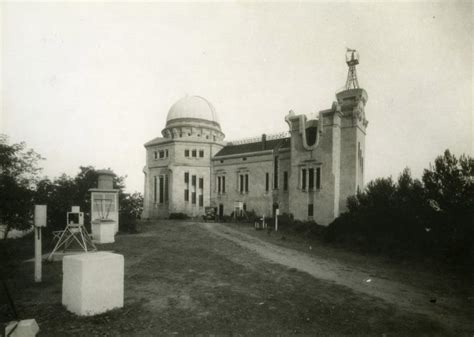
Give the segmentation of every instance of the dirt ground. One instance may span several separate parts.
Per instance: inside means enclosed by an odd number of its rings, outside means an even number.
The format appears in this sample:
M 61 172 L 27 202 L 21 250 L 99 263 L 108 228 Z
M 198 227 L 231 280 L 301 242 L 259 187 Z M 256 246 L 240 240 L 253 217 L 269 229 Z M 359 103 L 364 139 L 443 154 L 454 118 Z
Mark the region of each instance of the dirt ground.
M 236 225 L 171 221 L 160 221 L 142 224 L 139 235 L 118 235 L 114 244 L 102 245 L 99 250 L 112 250 L 125 256 L 125 304 L 123 308 L 92 317 L 78 317 L 66 311 L 61 304 L 61 262 L 49 263 L 43 265 L 43 283 L 33 283 L 33 263 L 21 263 L 8 283 L 21 318 L 35 318 L 40 326 L 40 336 L 165 336 L 188 335 L 285 336 L 290 335 L 321 336 L 473 336 L 474 326 L 469 319 L 472 312 L 472 302 L 462 299 L 465 294 L 460 288 L 446 296 L 445 291 L 451 284 L 445 284 L 449 278 L 417 272 L 398 266 L 388 266 L 382 262 L 324 247 L 309 248 L 307 243 L 292 239 L 281 240 L 281 236 L 271 235 Z M 0 305 L 0 316 L 2 324 L 12 318 L 2 298 Z M 418 283 L 424 279 L 427 285 L 422 287 Z M 437 299 L 436 304 L 429 301 L 434 295 Z
M 473 329 L 474 312 L 473 289 L 466 284 L 469 288 L 463 289 L 458 288 L 448 291 L 440 286 L 439 282 L 446 282 L 446 278 L 442 278 L 437 275 L 418 275 L 418 280 L 412 279 L 410 283 L 400 277 L 388 278 L 388 274 L 402 271 L 394 267 L 387 273 L 388 266 L 380 266 L 380 263 L 371 264 L 364 260 L 363 266 L 334 258 L 330 258 L 319 255 L 317 249 L 321 252 L 321 247 L 317 247 L 314 242 L 310 246 L 306 245 L 308 253 L 279 246 L 255 236 L 249 228 L 243 231 L 241 226 L 225 226 L 213 223 L 206 223 L 201 225 L 215 235 L 236 243 L 242 247 L 255 252 L 266 260 L 305 272 L 318 279 L 326 280 L 362 293 L 379 298 L 408 312 L 424 314 L 440 322 L 451 329 L 462 327 L 469 329 Z M 272 232 L 272 235 L 278 237 L 278 233 Z M 367 261 L 367 256 L 362 258 Z

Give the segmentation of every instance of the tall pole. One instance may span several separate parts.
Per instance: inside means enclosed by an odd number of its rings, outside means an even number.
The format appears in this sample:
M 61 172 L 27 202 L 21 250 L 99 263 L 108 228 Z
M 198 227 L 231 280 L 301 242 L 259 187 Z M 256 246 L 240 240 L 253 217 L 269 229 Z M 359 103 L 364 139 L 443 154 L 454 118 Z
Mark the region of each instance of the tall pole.
M 41 227 L 39 227 L 35 226 L 35 282 L 41 282 L 42 280 L 42 254 Z
M 35 282 L 42 282 L 42 237 L 41 228 L 46 226 L 46 222 L 47 206 L 45 205 L 35 205 L 34 219 L 35 233 Z

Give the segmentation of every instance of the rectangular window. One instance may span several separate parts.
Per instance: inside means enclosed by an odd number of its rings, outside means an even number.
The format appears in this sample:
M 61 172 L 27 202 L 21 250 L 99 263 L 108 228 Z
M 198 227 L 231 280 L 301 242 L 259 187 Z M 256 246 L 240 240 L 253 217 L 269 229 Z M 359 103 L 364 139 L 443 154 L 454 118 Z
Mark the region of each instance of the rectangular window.
M 153 153 L 154 159 L 156 159 L 158 158 L 158 154 L 157 151 L 154 151 L 154 155 Z
M 241 173 L 241 175 L 239 175 L 239 182 L 240 190 L 239 188 L 240 193 L 243 193 L 244 191 L 244 177 Z
M 286 171 L 284 171 L 283 181 L 283 185 L 284 191 L 287 191 L 288 189 L 288 172 Z
M 187 202 L 189 202 L 189 191 L 190 190 L 186 189 L 184 191 L 184 200 Z
M 199 178 L 199 188 L 202 189 L 203 189 L 204 181 L 204 179 L 203 178 Z
M 319 189 L 321 188 L 321 168 L 318 167 L 316 170 L 316 188 Z
M 225 193 L 225 176 L 222 176 L 222 193 Z
M 278 156 L 275 156 L 274 161 L 274 189 L 278 189 Z
M 201 195 L 203 194 L 199 195 L 199 207 L 203 207 L 203 195 Z
M 165 194 L 164 196 L 165 200 L 163 201 L 168 202 L 169 196 L 169 186 L 168 175 L 165 175 L 165 190 L 164 194 Z
M 157 200 L 157 176 L 154 176 L 153 189 L 153 200 L 156 204 Z
M 163 203 L 164 201 L 164 178 L 165 177 L 161 176 L 159 178 L 159 203 Z
M 304 191 L 306 188 L 306 169 L 302 169 L 302 184 L 301 186 Z
M 314 205 L 312 204 L 308 204 L 308 216 L 311 217 L 313 216 L 314 210 Z
M 219 194 L 222 192 L 221 187 L 221 178 L 219 175 L 217 178 L 217 189 Z
M 187 148 L 185 151 L 185 157 L 189 157 L 189 151 Z
M 192 204 L 196 204 L 196 192 L 192 192 Z
M 269 173 L 266 173 L 265 176 L 265 190 L 268 191 L 269 191 Z
M 204 156 L 204 150 L 200 150 L 199 153 L 199 157 L 203 158 Z
M 185 172 L 184 175 L 184 181 L 187 185 L 189 182 L 189 172 Z
M 314 170 L 315 169 L 311 168 L 307 170 L 309 171 L 308 186 L 309 190 L 312 190 L 314 187 Z
M 191 182 L 192 186 L 196 186 L 196 175 L 192 175 L 192 184 Z
M 197 156 L 197 152 L 194 148 L 194 150 L 192 150 L 192 157 L 196 157 Z
M 167 158 L 169 155 L 168 149 L 166 149 L 165 152 L 165 157 Z
M 162 159 L 165 157 L 165 150 L 164 152 L 163 150 L 159 152 L 159 158 Z
M 247 174 L 245 174 L 245 192 L 247 192 L 248 194 L 249 190 L 249 175 Z

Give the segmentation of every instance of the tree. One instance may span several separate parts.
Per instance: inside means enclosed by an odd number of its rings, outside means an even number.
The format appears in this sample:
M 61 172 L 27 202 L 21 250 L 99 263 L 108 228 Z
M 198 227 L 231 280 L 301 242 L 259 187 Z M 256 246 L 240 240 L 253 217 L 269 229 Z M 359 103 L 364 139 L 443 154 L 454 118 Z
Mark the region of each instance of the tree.
M 12 228 L 21 229 L 26 229 L 30 227 L 33 208 L 33 197 L 41 169 L 38 165 L 39 161 L 44 159 L 32 149 L 27 149 L 25 143 L 8 144 L 8 136 L 0 134 L 0 224 L 5 225 L 4 238 L 8 237 L 8 233 Z
M 474 225 L 472 220 L 474 217 L 474 159 L 465 155 L 461 155 L 459 159 L 447 149 L 442 156 L 438 156 L 435 160 L 434 165 L 430 165 L 430 169 L 425 169 L 422 179 L 424 183 L 425 189 L 426 197 L 431 206 L 431 217 L 434 230 L 450 251 L 451 255 L 470 255 L 474 258 Z

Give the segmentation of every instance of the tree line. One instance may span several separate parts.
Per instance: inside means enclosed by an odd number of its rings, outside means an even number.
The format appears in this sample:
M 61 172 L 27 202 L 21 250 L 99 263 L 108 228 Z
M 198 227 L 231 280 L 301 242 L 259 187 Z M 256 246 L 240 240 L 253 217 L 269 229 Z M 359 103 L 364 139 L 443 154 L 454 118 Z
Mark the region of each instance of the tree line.
M 378 253 L 402 255 L 410 254 L 429 255 L 433 257 L 441 257 L 468 263 L 474 261 L 474 159 L 466 155 L 462 155 L 458 158 L 447 149 L 443 155 L 438 156 L 430 167 L 424 170 L 421 180 L 412 178 L 409 168 L 405 169 L 395 182 L 391 177 L 375 179 L 367 184 L 364 190 L 347 199 L 348 210 L 328 226 L 325 236 L 328 241 L 357 246 Z
M 90 224 L 90 199 L 89 188 L 97 188 L 98 175 L 97 170 L 92 166 L 81 166 L 77 175 L 73 177 L 63 174 L 52 180 L 46 177 L 41 177 L 41 171 L 40 162 L 45 159 L 33 150 L 28 148 L 24 142 L 9 144 L 7 135 L 0 134 L 0 225 L 5 225 L 4 239 L 12 228 L 22 230 L 32 227 L 34 204 L 47 204 L 48 220 L 47 231 L 60 230 L 66 226 L 66 214 L 73 206 L 79 206 L 84 213 L 86 224 Z M 114 176 L 114 188 L 119 189 L 119 200 L 120 210 L 119 217 L 120 231 L 134 231 L 136 220 L 140 218 L 143 202 L 143 196 L 139 193 L 125 193 L 125 177 Z

